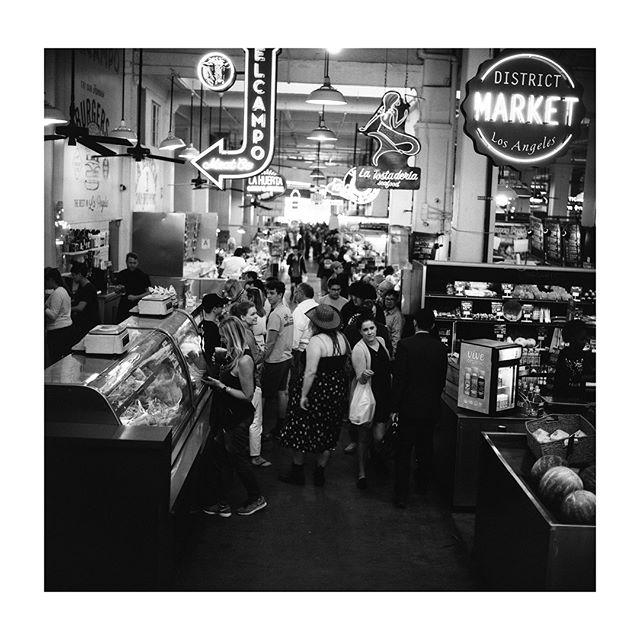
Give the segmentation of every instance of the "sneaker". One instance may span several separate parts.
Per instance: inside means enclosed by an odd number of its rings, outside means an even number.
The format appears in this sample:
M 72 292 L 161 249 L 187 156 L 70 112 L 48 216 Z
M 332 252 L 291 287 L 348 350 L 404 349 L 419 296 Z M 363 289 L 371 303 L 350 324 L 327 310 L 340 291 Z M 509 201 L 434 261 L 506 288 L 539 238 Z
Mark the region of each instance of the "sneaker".
M 251 515 L 267 506 L 267 502 L 263 495 L 256 499 L 256 500 L 245 505 L 237 509 L 236 512 L 237 515 L 242 515 L 246 516 Z
M 346 454 L 354 454 L 357 448 L 357 443 L 353 442 L 351 442 L 344 448 L 343 452 Z
M 221 517 L 227 518 L 232 515 L 231 507 L 226 504 L 215 504 L 203 508 L 203 512 L 210 515 L 217 515 Z
M 268 467 L 272 466 L 272 463 L 261 456 L 259 455 L 257 456 L 252 457 L 251 461 L 254 466 L 263 467 Z

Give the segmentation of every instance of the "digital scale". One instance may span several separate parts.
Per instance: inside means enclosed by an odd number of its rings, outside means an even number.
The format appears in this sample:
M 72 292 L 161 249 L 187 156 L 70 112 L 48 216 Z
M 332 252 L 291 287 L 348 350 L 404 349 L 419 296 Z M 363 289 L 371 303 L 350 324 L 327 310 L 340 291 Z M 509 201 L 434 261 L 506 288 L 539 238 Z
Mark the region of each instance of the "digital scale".
M 127 327 L 119 325 L 97 325 L 84 338 L 85 354 L 96 354 L 105 355 L 122 354 L 127 350 L 130 340 L 129 331 Z
M 138 301 L 138 313 L 144 315 L 165 316 L 170 314 L 173 310 L 173 300 L 171 294 L 149 294 Z

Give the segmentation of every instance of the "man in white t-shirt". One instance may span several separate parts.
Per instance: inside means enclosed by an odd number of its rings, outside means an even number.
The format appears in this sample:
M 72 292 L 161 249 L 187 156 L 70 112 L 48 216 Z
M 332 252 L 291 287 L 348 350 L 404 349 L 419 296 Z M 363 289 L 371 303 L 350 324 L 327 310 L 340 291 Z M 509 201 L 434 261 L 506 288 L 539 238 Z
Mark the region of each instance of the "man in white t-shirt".
M 284 282 L 272 280 L 267 282 L 266 287 L 267 299 L 271 307 L 267 320 L 267 335 L 265 349 L 264 367 L 262 376 L 263 410 L 267 402 L 275 397 L 277 401 L 277 423 L 274 430 L 276 435 L 285 419 L 288 400 L 288 382 L 292 359 L 293 329 L 293 318 L 289 309 L 283 302 L 285 287 Z M 265 417 L 268 412 L 262 411 Z
M 295 289 L 295 300 L 298 304 L 293 312 L 293 338 L 292 342 L 293 364 L 292 375 L 300 375 L 299 367 L 302 354 L 305 350 L 308 344 L 312 334 L 311 324 L 310 320 L 306 314 L 310 309 L 315 307 L 319 304 L 314 300 L 314 290 L 308 283 L 299 283 Z
M 222 263 L 222 277 L 239 279 L 247 266 L 246 262 L 243 256 L 243 248 L 237 248 L 234 252 L 233 256 L 227 256 Z
M 349 300 L 341 295 L 342 289 L 340 282 L 337 278 L 330 278 L 327 283 L 328 294 L 319 298 L 318 303 L 323 304 L 327 304 L 335 308 L 340 312 L 342 308 Z

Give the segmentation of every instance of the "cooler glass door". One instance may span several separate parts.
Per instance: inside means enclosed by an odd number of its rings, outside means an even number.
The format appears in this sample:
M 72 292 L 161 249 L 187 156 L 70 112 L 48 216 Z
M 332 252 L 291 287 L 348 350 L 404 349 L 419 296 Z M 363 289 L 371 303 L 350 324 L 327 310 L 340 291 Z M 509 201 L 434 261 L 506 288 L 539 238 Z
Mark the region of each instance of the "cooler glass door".
M 496 411 L 502 411 L 515 408 L 517 385 L 517 363 L 504 366 L 499 366 L 497 372 Z

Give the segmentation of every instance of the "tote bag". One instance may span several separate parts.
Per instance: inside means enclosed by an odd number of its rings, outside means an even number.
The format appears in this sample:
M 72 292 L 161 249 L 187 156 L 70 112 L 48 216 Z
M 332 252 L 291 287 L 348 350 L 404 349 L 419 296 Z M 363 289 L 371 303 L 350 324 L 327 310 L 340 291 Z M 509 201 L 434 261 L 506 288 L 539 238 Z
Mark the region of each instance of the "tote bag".
M 360 425 L 368 423 L 372 421 L 375 412 L 376 402 L 371 387 L 370 380 L 365 384 L 361 384 L 356 381 L 349 409 L 349 421 L 355 425 Z M 365 357 L 367 362 L 365 367 L 370 368 L 371 364 L 369 354 L 367 349 Z

